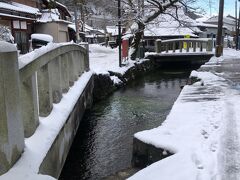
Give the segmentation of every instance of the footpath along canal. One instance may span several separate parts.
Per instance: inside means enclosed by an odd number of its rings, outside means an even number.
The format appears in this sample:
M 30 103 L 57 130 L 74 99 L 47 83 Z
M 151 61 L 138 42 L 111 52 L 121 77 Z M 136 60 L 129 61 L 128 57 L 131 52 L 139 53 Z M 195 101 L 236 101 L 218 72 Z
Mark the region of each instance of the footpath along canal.
M 192 69 L 185 70 L 181 70 L 157 70 L 146 74 L 127 84 L 128 85 L 115 92 L 107 98 L 95 104 L 91 110 L 85 114 L 78 131 L 70 151 L 61 175 L 59 179 L 62 180 L 81 180 L 90 179 L 95 180 L 104 178 L 124 169 L 130 168 L 130 174 L 134 171 L 131 167 L 132 149 L 132 142 L 134 133 L 159 126 L 164 121 L 181 90 L 181 87 L 187 83 L 189 75 Z

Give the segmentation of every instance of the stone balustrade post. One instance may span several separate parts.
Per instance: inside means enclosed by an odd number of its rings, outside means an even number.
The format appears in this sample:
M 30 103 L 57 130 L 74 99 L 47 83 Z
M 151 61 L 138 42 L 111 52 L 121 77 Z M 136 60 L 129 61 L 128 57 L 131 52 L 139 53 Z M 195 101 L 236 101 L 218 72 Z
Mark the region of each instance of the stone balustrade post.
M 73 71 L 74 75 L 73 73 L 74 77 L 74 81 L 77 81 L 80 74 L 79 71 L 80 73 L 80 63 L 78 58 L 78 54 L 77 51 L 72 51 L 71 54 L 73 61 Z
M 84 67 L 84 55 L 81 51 L 79 54 L 80 67 L 80 71 L 82 75 L 83 74 L 85 70 Z
M 161 39 L 157 39 L 155 42 L 155 49 L 156 53 L 161 53 L 162 41 Z
M 89 44 L 87 43 L 81 43 L 80 45 L 84 46 L 86 50 L 86 54 L 82 57 L 84 57 L 83 62 L 84 60 L 84 71 L 89 71 Z
M 43 117 L 44 117 L 48 116 L 51 112 L 53 107 L 52 87 L 52 84 L 50 76 L 50 66 L 51 65 L 47 64 L 43 66 L 42 66 L 37 73 L 38 88 L 39 104 L 39 115 Z
M 210 38 L 207 42 L 207 49 L 206 50 L 210 52 L 212 52 L 213 48 L 213 43 L 211 39 Z
M 21 83 L 21 92 L 20 90 L 21 97 L 22 113 L 22 117 L 24 125 L 24 133 L 26 138 L 29 137 L 34 133 L 36 129 L 39 124 L 38 106 L 37 95 L 37 77 L 35 72 L 32 76 L 31 76 L 26 80 L 22 82 Z
M 88 71 L 90 70 L 89 61 L 89 45 L 87 42 L 86 48 L 87 52 L 86 50 L 86 56 L 84 60 L 85 64 L 85 70 Z
M 51 77 L 51 83 L 52 91 L 53 103 L 59 103 L 61 101 L 62 97 L 62 90 L 61 85 L 62 81 L 61 76 L 61 56 L 58 56 L 58 57 L 50 62 L 49 65 Z
M 187 47 L 186 51 L 189 52 L 190 46 L 190 42 L 188 40 L 186 43 Z
M 176 49 L 176 42 L 173 42 L 173 53 L 175 53 Z
M 200 52 L 204 51 L 203 50 L 203 44 L 204 43 L 200 42 Z
M 75 72 L 74 63 L 74 59 L 73 52 L 68 52 L 66 55 L 68 59 L 68 70 L 69 76 L 68 74 L 69 78 L 69 85 L 72 86 L 74 85 L 74 82 L 76 78 L 75 77 Z
M 166 45 L 165 48 L 166 53 L 170 52 L 169 51 L 169 43 L 168 42 L 164 45 Z
M 16 46 L 6 42 L 0 41 L 0 102 L 0 175 L 8 171 L 15 163 L 19 158 L 23 151 L 24 145 L 24 136 L 23 123 L 21 117 L 20 92 L 20 88 L 19 71 L 18 66 L 17 51 Z
M 196 43 L 198 42 L 194 41 L 193 42 L 193 52 L 196 52 L 196 48 L 197 44 Z
M 75 51 L 74 56 L 75 57 L 76 67 L 75 66 L 77 73 L 78 77 L 81 76 L 82 72 L 81 61 L 81 52 L 79 51 Z
M 61 64 L 60 62 L 61 66 L 61 88 L 63 93 L 67 93 L 69 89 L 69 74 L 68 70 L 69 72 L 68 61 L 68 56 L 64 54 L 64 55 L 61 56 Z
M 179 46 L 180 52 L 182 52 L 183 46 L 183 42 L 181 41 L 179 41 Z

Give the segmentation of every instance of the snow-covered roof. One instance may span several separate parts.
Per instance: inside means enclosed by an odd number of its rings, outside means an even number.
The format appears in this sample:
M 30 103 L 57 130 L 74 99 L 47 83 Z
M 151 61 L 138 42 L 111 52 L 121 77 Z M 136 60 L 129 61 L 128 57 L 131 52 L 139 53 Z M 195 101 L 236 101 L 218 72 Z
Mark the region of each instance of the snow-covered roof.
M 104 30 L 100 29 L 95 29 L 92 27 L 86 24 L 85 25 L 85 32 L 93 31 L 102 33 L 103 34 L 104 34 Z M 74 30 L 75 31 L 76 31 L 76 27 L 75 24 L 71 23 L 73 24 L 69 24 L 68 27 Z
M 165 27 L 161 28 L 157 27 L 156 28 L 152 27 L 151 29 L 146 29 L 144 32 L 144 36 L 163 36 L 161 37 L 166 36 L 182 36 L 189 35 L 193 37 L 197 37 L 192 30 L 186 27 Z
M 234 31 L 235 29 L 235 23 L 234 19 L 227 17 L 223 17 L 223 24 L 227 30 L 228 29 L 230 31 Z M 213 16 L 215 17 L 212 17 L 203 23 L 207 23 L 210 24 L 210 23 L 214 24 L 218 24 L 218 16 Z
M 29 6 L 14 2 L 10 3 L 12 4 L 8 3 L 0 2 L 0 9 L 5 9 L 13 11 L 21 12 L 35 15 L 41 15 L 40 10 L 37 8 L 36 8 Z
M 24 17 L 22 16 L 13 15 L 4 13 L 0 13 L 0 16 L 8 17 L 13 18 L 21 19 L 28 20 L 32 20 L 32 21 L 36 20 L 36 19 Z
M 171 16 L 170 16 L 167 14 L 162 14 L 158 17 L 152 22 L 147 25 L 144 31 L 144 35 L 147 36 L 180 36 L 189 35 L 194 37 L 196 32 L 201 32 L 198 28 L 193 26 L 194 23 L 195 25 L 195 20 L 192 19 L 184 14 L 184 10 L 183 9 L 179 9 L 178 16 L 179 20 L 184 23 L 184 25 L 180 24 L 176 19 Z M 173 10 L 168 10 L 170 11 L 166 13 L 170 13 L 173 14 L 171 11 Z
M 196 19 L 196 22 L 200 23 L 201 22 L 205 22 L 211 17 L 207 16 L 203 16 L 203 17 Z
M 36 21 L 44 23 L 51 22 L 64 22 L 70 24 L 71 24 L 71 22 L 64 20 L 63 21 L 60 17 L 60 14 L 58 10 L 59 9 L 50 9 L 52 10 L 45 9 L 47 10 L 42 10 L 42 16 Z
M 57 3 L 58 7 L 62 7 L 64 10 L 65 8 L 65 10 L 71 18 L 71 14 L 66 6 L 56 1 L 56 5 Z
M 195 26 L 201 27 L 205 27 L 214 28 L 218 28 L 218 25 L 212 24 L 210 24 L 199 22 L 195 24 L 197 25 Z
M 42 16 L 37 20 L 40 22 L 49 22 L 56 21 L 60 20 L 60 12 L 59 14 L 58 9 L 51 9 L 50 11 L 48 10 L 42 10 Z
M 200 27 L 214 28 L 218 28 L 218 25 L 216 24 L 210 24 L 201 22 L 197 22 L 196 21 L 195 26 Z M 227 29 L 226 25 L 225 27 L 224 25 L 223 28 Z
M 107 33 L 108 33 L 112 35 L 113 36 L 117 36 L 118 34 L 118 27 L 116 26 L 108 26 L 106 27 Z
M 86 33 L 88 31 L 94 30 L 94 28 L 86 24 L 85 25 L 85 29 Z

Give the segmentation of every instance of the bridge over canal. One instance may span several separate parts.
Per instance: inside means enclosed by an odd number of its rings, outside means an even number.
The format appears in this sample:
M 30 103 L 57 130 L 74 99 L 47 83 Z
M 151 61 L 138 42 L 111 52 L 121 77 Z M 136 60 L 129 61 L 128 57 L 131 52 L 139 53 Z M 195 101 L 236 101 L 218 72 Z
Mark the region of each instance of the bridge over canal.
M 92 93 L 94 84 L 92 74 L 89 70 L 89 57 L 88 50 L 82 46 L 74 44 L 51 44 L 26 55 L 18 58 L 16 46 L 2 41 L 0 43 L 0 143 L 0 179 L 38 179 L 38 173 L 45 174 L 58 178 L 81 119 L 86 108 L 90 107 L 92 100 Z
M 214 52 L 213 52 L 215 44 L 213 40 L 208 38 L 183 38 L 181 39 L 162 40 L 160 39 L 156 40 L 155 45 L 155 53 L 151 53 L 147 55 L 147 59 L 148 58 L 157 62 L 158 63 L 168 63 L 172 64 L 177 63 L 198 64 L 203 64 L 203 63 L 208 61 L 214 54 Z

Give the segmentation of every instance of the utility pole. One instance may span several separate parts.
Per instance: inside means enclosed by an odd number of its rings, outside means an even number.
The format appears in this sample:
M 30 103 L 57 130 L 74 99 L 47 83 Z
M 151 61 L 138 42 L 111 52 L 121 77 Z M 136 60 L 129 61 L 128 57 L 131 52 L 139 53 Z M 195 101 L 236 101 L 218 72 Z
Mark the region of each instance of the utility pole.
M 74 8 L 74 13 L 75 21 L 76 35 L 76 41 L 78 44 L 80 39 L 79 36 L 79 31 L 78 18 L 77 9 L 77 5 L 75 5 Z
M 216 57 L 220 57 L 221 56 L 223 52 L 222 37 L 223 21 L 224 4 L 224 0 L 220 0 L 219 3 L 219 9 L 218 24 L 218 30 L 216 42 L 216 49 L 215 53 Z
M 235 48 L 237 49 L 238 40 L 237 42 L 238 39 L 237 38 L 237 28 L 238 24 L 237 17 L 237 0 L 235 0 L 235 41 L 236 47 Z
M 240 21 L 239 17 L 240 19 L 240 6 L 239 9 L 239 15 L 236 19 L 237 24 L 236 33 L 236 50 L 240 49 L 239 48 L 239 31 Z M 238 1 L 239 1 L 240 0 L 238 0 Z
M 210 17 L 212 17 L 212 4 L 211 0 L 209 0 L 209 4 L 210 12 Z
M 121 44 L 122 42 L 121 38 L 122 40 L 121 29 L 121 0 L 118 0 L 118 37 L 119 51 L 119 67 L 121 67 L 122 63 L 121 65 L 122 53 L 121 55 L 122 51 L 121 53 L 122 49 L 121 51 Z
M 82 38 L 84 39 L 82 39 L 84 43 L 85 41 L 85 13 L 83 5 L 84 6 L 85 5 L 85 1 L 83 0 L 81 0 L 80 3 L 80 7 L 81 21 L 82 24 L 81 31 L 83 34 Z

